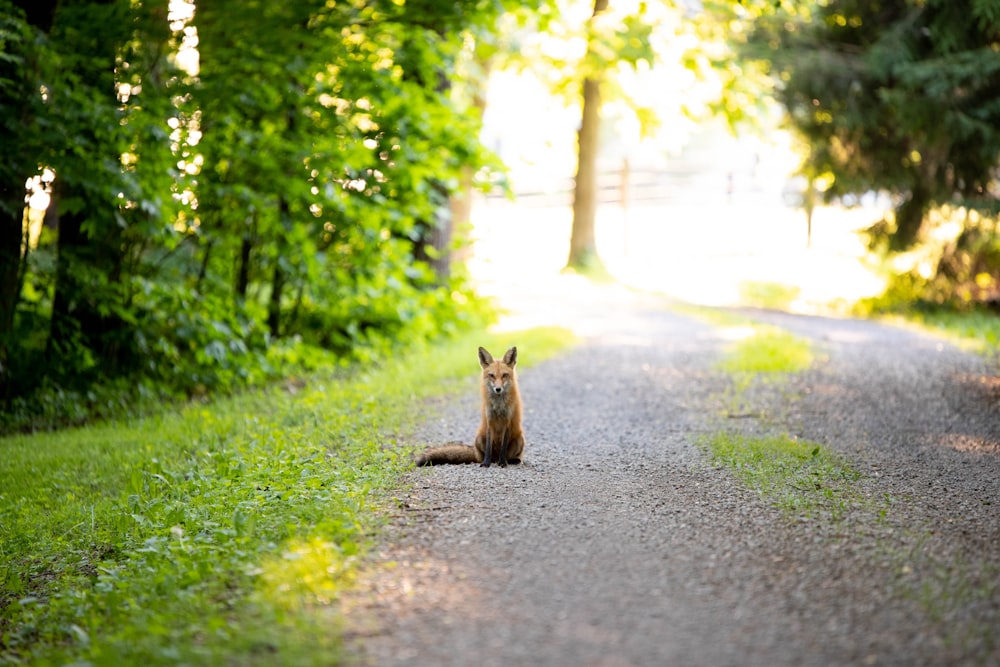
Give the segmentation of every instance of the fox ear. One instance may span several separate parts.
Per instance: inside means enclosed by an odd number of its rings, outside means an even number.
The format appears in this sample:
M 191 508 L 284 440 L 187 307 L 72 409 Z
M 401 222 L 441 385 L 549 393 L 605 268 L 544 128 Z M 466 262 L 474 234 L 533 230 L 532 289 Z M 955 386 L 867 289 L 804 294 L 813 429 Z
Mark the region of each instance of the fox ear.
M 510 348 L 505 354 L 503 358 L 503 362 L 507 365 L 513 367 L 516 365 L 517 357 L 517 350 L 516 346 Z
M 478 347 L 478 353 L 479 359 L 481 366 L 485 368 L 494 362 L 492 355 L 483 347 Z

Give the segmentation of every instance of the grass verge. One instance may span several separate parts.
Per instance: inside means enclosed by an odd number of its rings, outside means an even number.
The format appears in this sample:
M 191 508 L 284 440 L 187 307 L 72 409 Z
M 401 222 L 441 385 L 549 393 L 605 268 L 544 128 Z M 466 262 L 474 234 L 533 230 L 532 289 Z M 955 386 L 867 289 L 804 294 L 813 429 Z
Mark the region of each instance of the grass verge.
M 890 322 L 902 322 L 943 337 L 961 348 L 981 354 L 996 354 L 1000 347 L 1000 315 L 983 310 L 963 312 L 940 310 L 929 310 L 925 312 L 918 311 L 909 312 L 902 315 L 890 315 L 883 318 Z
M 141 420 L 0 440 L 0 663 L 119 665 L 123 664 L 288 665 L 337 664 L 339 647 L 334 600 L 350 578 L 378 523 L 377 492 L 394 486 L 400 472 L 410 466 L 409 450 L 392 445 L 387 434 L 407 432 L 424 414 L 427 398 L 475 390 L 477 344 L 498 348 L 517 343 L 522 365 L 529 366 L 569 343 L 569 334 L 552 328 L 503 336 L 467 336 L 392 359 L 382 365 L 314 375 L 306 382 L 235 397 Z

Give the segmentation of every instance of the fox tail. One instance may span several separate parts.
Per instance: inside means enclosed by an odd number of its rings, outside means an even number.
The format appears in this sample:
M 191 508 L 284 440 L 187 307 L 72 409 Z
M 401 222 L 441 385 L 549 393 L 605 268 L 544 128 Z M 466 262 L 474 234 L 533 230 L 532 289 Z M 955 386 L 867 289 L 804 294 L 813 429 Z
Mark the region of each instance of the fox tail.
M 477 463 L 481 462 L 474 447 L 458 443 L 453 443 L 427 449 L 416 458 L 416 466 L 446 464 L 454 464 Z

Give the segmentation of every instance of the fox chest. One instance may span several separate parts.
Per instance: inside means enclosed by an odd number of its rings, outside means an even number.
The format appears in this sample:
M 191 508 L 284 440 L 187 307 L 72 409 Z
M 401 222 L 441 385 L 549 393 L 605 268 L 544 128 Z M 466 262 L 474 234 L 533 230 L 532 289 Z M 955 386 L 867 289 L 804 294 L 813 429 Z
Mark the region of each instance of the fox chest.
M 509 400 L 509 397 L 505 395 L 496 396 L 490 395 L 485 404 L 485 416 L 490 420 L 510 420 L 513 414 L 514 406 L 513 401 Z

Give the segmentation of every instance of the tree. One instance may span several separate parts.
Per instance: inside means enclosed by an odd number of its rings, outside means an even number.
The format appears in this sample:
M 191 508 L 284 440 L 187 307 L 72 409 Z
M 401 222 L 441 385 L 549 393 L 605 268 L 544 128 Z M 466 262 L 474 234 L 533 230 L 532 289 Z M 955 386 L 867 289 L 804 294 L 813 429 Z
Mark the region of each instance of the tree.
M 83 410 L 88 402 L 114 404 L 124 397 L 94 401 L 94 389 L 111 380 L 152 395 L 226 389 L 273 374 L 299 344 L 316 344 L 343 355 L 437 335 L 475 317 L 476 309 L 454 298 L 465 286 L 430 265 L 446 260 L 447 239 L 429 234 L 465 176 L 491 163 L 477 139 L 479 119 L 455 103 L 446 84 L 469 34 L 488 34 L 505 4 L 486 0 L 466 3 L 320 0 L 183 2 L 114 0 L 57 0 L 19 5 L 0 0 L 0 130 L 5 159 L 0 172 L 0 381 L 10 415 L 49 409 Z M 37 247 L 25 242 L 24 182 L 44 167 L 55 173 L 53 202 Z M 201 69 L 179 67 L 183 49 L 198 44 Z
M 601 80 L 605 74 L 598 68 L 593 68 L 585 74 L 582 83 L 582 96 L 581 119 L 578 135 L 577 169 L 574 186 L 572 227 L 567 268 L 582 270 L 595 269 L 602 266 L 597 252 L 595 230 L 597 207 L 597 159 L 599 148 L 601 93 Z M 597 56 L 596 37 L 593 29 L 589 29 L 587 59 L 592 60 Z M 608 8 L 608 0 L 595 0 L 591 24 Z
M 43 112 L 43 98 L 34 83 L 44 56 L 36 35 L 47 33 L 51 29 L 56 2 L 47 2 L 23 1 L 15 4 L 0 0 L 0 50 L 4 57 L 0 58 L 0 142 L 4 147 L 4 158 L 0 163 L 0 399 L 6 399 L 11 393 L 11 348 L 14 343 L 15 315 L 23 284 L 28 248 L 24 221 L 25 205 L 25 180 L 38 172 L 37 156 L 42 143 L 36 120 Z
M 875 3 L 858 0 L 842 0 L 817 5 L 813 10 L 781 11 L 758 23 L 745 53 L 767 58 L 776 84 L 776 90 L 794 128 L 806 138 L 809 148 L 806 170 L 812 174 L 832 176 L 827 198 L 884 190 L 898 198 L 894 219 L 878 228 L 887 236 L 890 250 L 904 250 L 917 241 L 930 208 L 949 203 L 993 212 L 995 197 L 991 190 L 1000 157 L 1000 5 L 984 0 L 964 4 L 941 0 L 891 0 Z
M 594 0 L 593 10 L 585 30 L 587 50 L 577 72 L 581 105 L 581 120 L 578 132 L 577 167 L 573 195 L 573 218 L 567 269 L 589 272 L 603 272 L 603 265 L 597 252 L 595 228 L 598 202 L 597 175 L 602 102 L 609 74 L 621 64 L 635 66 L 641 61 L 652 62 L 654 58 L 648 37 L 653 27 L 645 22 L 645 4 L 640 2 L 638 13 L 616 17 L 610 14 L 608 0 Z
M 118 0 L 111 2 L 82 2 L 58 6 L 51 37 L 62 46 L 60 67 L 68 76 L 52 87 L 50 127 L 62 127 L 71 146 L 52 140 L 43 159 L 56 171 L 55 195 L 58 217 L 57 262 L 47 356 L 62 367 L 72 367 L 75 374 L 95 363 L 109 372 L 125 362 L 129 351 L 127 320 L 123 312 L 126 290 L 123 273 L 125 258 L 125 226 L 120 209 L 124 204 L 117 196 L 121 183 L 121 156 L 128 149 L 122 142 L 123 113 L 117 102 L 117 60 L 131 34 L 128 1 Z M 74 358 L 83 350 L 90 352 L 85 359 Z

